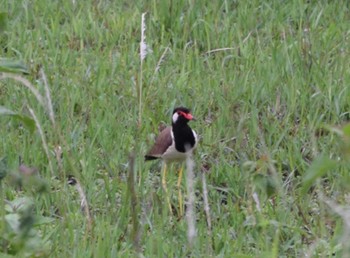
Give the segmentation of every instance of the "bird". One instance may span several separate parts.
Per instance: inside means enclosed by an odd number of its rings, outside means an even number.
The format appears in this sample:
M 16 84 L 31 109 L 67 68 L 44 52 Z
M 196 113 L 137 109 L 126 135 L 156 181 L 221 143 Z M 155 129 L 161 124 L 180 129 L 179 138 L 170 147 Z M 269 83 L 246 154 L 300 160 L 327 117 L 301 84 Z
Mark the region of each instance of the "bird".
M 168 206 L 172 214 L 172 210 L 166 185 L 166 180 L 167 166 L 173 162 L 182 163 L 188 158 L 192 158 L 193 150 L 197 147 L 198 139 L 196 132 L 188 125 L 189 121 L 195 120 L 190 110 L 185 107 L 177 107 L 173 110 L 172 119 L 172 125 L 165 128 L 161 131 L 152 147 L 145 156 L 145 161 L 160 159 L 163 160 L 162 179 L 162 183 L 163 189 L 166 195 Z M 177 185 L 179 192 L 178 194 L 179 198 L 179 207 L 180 215 L 183 215 L 182 196 L 180 188 L 182 178 L 183 166 L 180 167 Z

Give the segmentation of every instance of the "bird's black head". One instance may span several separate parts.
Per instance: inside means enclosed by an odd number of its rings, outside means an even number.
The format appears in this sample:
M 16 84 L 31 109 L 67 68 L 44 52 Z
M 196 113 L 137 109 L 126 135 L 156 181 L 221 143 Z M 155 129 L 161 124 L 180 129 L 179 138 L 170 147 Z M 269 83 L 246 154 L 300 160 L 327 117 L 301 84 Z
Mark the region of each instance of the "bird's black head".
M 189 109 L 184 107 L 178 107 L 174 109 L 172 118 L 172 122 L 173 124 L 178 123 L 187 123 L 191 120 L 194 120 L 194 118 Z

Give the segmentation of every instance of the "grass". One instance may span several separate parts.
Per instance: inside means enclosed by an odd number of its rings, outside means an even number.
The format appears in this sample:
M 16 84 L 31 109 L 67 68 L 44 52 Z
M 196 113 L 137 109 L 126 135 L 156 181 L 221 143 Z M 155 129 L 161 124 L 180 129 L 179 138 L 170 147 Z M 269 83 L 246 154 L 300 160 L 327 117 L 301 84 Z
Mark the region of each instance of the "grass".
M 2 210 L 0 228 L 2 235 L 0 246 L 2 256 L 81 257 L 155 256 L 164 257 L 204 256 L 236 257 L 347 257 L 349 250 L 349 229 L 343 216 L 336 207 L 349 207 L 349 134 L 346 126 L 349 116 L 349 6 L 345 1 L 181 1 L 18 1 L 0 0 L 1 12 L 7 13 L 7 30 L 1 33 L 0 57 L 23 61 L 29 68 L 29 75 L 22 75 L 46 96 L 40 68 L 44 71 L 50 88 L 55 124 L 28 89 L 11 79 L 0 80 L 0 105 L 30 118 L 29 107 L 34 111 L 43 130 L 43 135 L 37 129 L 33 134 L 20 120 L 1 115 L 0 125 L 2 137 L 1 168 L 7 175 L 1 182 Z M 192 126 L 202 138 L 195 159 L 196 223 L 197 237 L 190 247 L 187 238 L 187 221 L 168 214 L 160 182 L 160 163 L 144 163 L 143 156 L 152 142 L 161 122 L 169 123 L 172 108 L 180 105 L 189 106 L 198 120 Z M 146 12 L 146 41 L 153 52 L 147 55 L 142 66 L 142 124 L 138 127 L 139 107 L 140 63 L 139 52 L 141 15 Z M 66 177 L 72 174 L 77 178 L 86 196 L 92 220 L 91 228 L 80 206 L 81 197 L 75 187 L 67 184 Z M 200 172 L 206 174 L 212 229 L 208 231 L 206 214 L 204 210 Z M 173 205 L 177 204 L 176 173 L 169 173 L 168 183 Z M 18 171 L 21 164 L 39 169 L 32 182 Z M 135 171 L 133 188 L 128 183 L 129 171 Z M 129 155 L 135 151 L 134 169 L 130 169 Z M 10 218 L 21 221 L 20 227 L 11 228 Z M 43 149 L 42 135 L 47 140 L 49 158 Z M 63 157 L 55 158 L 57 147 L 62 147 Z M 23 210 L 16 202 L 21 201 L 30 207 Z M 49 159 L 52 163 L 54 174 L 50 172 Z

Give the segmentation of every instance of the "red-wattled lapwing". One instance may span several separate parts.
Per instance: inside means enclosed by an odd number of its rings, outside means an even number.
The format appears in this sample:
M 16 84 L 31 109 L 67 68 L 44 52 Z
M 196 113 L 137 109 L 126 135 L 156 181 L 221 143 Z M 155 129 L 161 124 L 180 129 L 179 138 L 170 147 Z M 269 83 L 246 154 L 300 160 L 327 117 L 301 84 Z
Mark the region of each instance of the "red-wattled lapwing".
M 172 117 L 172 126 L 167 127 L 161 131 L 160 135 L 158 136 L 154 145 L 145 156 L 145 160 L 163 159 L 164 163 L 162 179 L 162 185 L 165 192 L 170 211 L 172 211 L 169 198 L 167 193 L 166 180 L 167 164 L 174 162 L 182 162 L 191 157 L 197 143 L 197 136 L 194 130 L 189 127 L 188 122 L 194 119 L 189 109 L 182 107 L 178 107 L 174 109 Z M 182 198 L 180 189 L 182 177 L 183 168 L 181 167 L 179 174 L 177 186 L 179 190 L 179 201 L 180 215 L 183 215 Z

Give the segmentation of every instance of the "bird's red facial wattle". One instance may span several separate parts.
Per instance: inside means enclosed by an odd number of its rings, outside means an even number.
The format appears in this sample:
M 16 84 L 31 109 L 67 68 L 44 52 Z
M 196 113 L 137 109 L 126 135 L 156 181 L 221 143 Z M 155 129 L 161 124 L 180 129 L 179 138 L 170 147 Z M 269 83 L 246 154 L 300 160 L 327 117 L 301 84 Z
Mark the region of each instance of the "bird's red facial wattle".
M 178 111 L 178 114 L 184 117 L 188 120 L 194 120 L 194 118 L 192 114 L 190 113 L 186 113 L 182 111 Z

